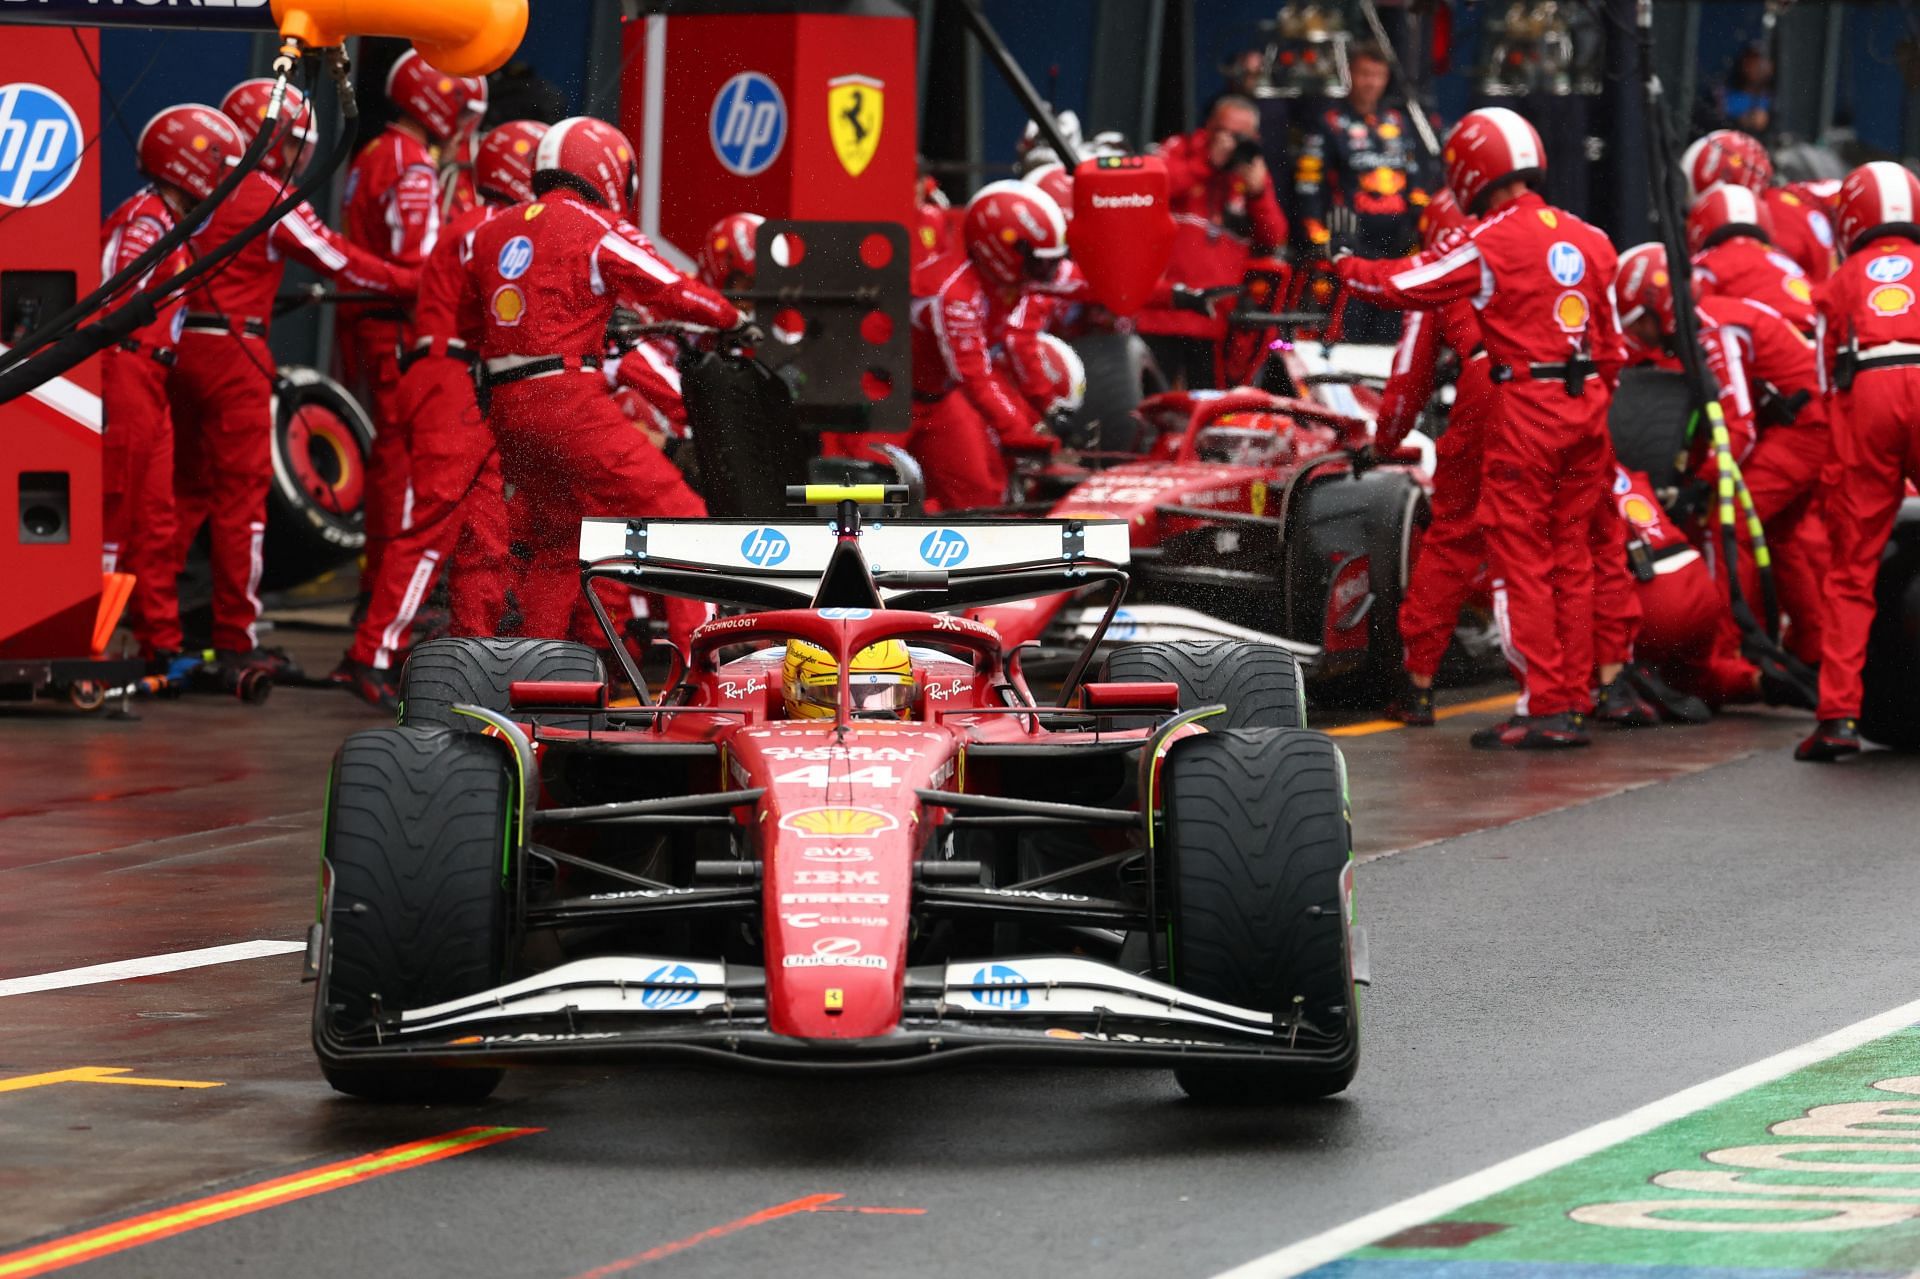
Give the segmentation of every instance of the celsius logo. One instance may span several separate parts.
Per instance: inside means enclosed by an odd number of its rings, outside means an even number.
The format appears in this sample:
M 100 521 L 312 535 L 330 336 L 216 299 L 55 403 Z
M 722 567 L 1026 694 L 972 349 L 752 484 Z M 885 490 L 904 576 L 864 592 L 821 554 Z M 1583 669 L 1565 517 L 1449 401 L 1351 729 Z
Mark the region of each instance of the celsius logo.
M 776 566 L 788 557 L 791 547 L 789 540 L 775 529 L 763 527 L 754 530 L 748 534 L 741 544 L 741 553 L 752 566 L 764 568 Z
M 731 173 L 744 177 L 757 175 L 770 166 L 782 148 L 786 131 L 787 107 L 777 85 L 763 73 L 748 71 L 736 74 L 724 83 L 713 101 L 709 124 L 710 140 L 717 159 Z
M 1028 981 L 1019 970 L 1005 964 L 993 964 L 980 968 L 973 976 L 971 985 L 983 988 L 971 992 L 975 1001 L 991 1007 L 1008 1008 L 1024 1008 L 1030 999 L 1027 988 Z
M 672 964 L 659 967 L 645 977 L 644 983 L 650 987 L 642 996 L 643 1007 L 658 1009 L 678 1007 L 692 1002 L 697 998 L 699 978 L 694 970 L 683 964 Z
M 928 565 L 938 568 L 949 568 L 964 562 L 970 550 L 967 540 L 960 534 L 950 529 L 936 529 L 923 540 L 920 547 L 920 555 Z
M 534 252 L 531 240 L 525 236 L 515 236 L 502 246 L 497 259 L 497 271 L 504 279 L 513 280 L 520 278 L 530 268 Z
M 66 190 L 80 170 L 82 132 L 78 116 L 65 100 L 48 88 L 32 83 L 13 83 L 0 86 L 0 205 L 21 209 L 47 203 Z
M 1097 209 L 1118 208 L 1149 208 L 1154 206 L 1156 199 L 1149 193 L 1138 193 L 1119 195 L 1104 195 L 1096 192 L 1092 194 L 1092 206 Z

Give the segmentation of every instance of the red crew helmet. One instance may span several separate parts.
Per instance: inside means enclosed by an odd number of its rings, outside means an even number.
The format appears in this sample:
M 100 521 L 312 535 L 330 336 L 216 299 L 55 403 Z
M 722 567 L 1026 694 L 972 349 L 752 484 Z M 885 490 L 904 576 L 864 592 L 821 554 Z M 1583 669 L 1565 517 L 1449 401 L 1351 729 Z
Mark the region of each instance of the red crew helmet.
M 389 100 L 400 111 L 423 127 L 434 141 L 444 141 L 452 137 L 469 121 L 484 115 L 487 105 L 487 84 L 483 78 L 451 76 L 435 68 L 411 48 L 394 61 L 386 81 L 386 92 Z
M 1773 175 L 1772 163 L 1764 145 L 1750 135 L 1736 130 L 1720 129 L 1708 133 L 1690 145 L 1682 156 L 1682 166 L 1688 186 L 1689 200 L 1695 199 L 1715 185 L 1724 184 L 1743 187 L 1758 194 L 1771 186 Z
M 240 82 L 221 100 L 220 109 L 238 128 L 246 143 L 251 144 L 265 120 L 275 81 L 269 78 L 255 78 Z M 261 168 L 269 172 L 278 172 L 282 166 L 281 147 L 290 139 L 305 146 L 314 140 L 311 106 L 302 92 L 288 85 L 278 135 L 273 139 L 261 161 Z
M 473 166 L 473 183 L 483 198 L 501 204 L 531 201 L 533 197 L 532 178 L 536 149 L 549 128 L 545 123 L 529 120 L 513 120 L 498 125 L 484 136 L 478 146 Z
M 1615 280 L 1615 293 L 1622 330 L 1629 330 L 1641 318 L 1650 314 L 1655 318 L 1662 334 L 1672 333 L 1674 322 L 1672 290 L 1666 248 L 1657 241 L 1635 245 L 1620 255 Z M 1628 332 L 1628 340 L 1636 346 L 1640 345 Z
M 1418 227 L 1423 248 L 1432 249 L 1445 236 L 1450 243 L 1458 237 L 1446 236 L 1449 231 L 1464 233 L 1472 222 L 1462 211 L 1451 189 L 1441 188 L 1421 211 Z
M 1485 212 L 1482 199 L 1492 189 L 1516 178 L 1534 185 L 1546 171 L 1545 147 L 1536 129 L 1520 115 L 1508 108 L 1490 107 L 1467 112 L 1447 137 L 1443 153 L 1447 183 L 1463 210 L 1475 216 Z
M 715 223 L 701 243 L 697 256 L 698 278 L 715 289 L 752 285 L 755 278 L 758 230 L 765 220 L 761 215 L 743 212 L 727 215 Z
M 236 165 L 246 146 L 238 128 L 219 109 L 204 104 L 188 103 L 170 107 L 156 114 L 142 130 L 137 143 L 138 166 L 149 178 L 181 188 L 198 201 L 209 196 L 225 175 L 226 170 Z
M 601 119 L 583 116 L 565 119 L 552 126 L 539 142 L 534 163 L 533 190 L 539 196 L 564 185 L 626 217 L 631 215 L 640 177 L 633 145 L 622 131 Z
M 1892 233 L 1920 241 L 1920 179 L 1902 165 L 1888 161 L 1875 161 L 1855 169 L 1844 179 L 1839 196 L 1836 220 L 1839 242 L 1844 252 L 1851 253 L 1862 247 L 1863 242 L 1879 234 Z
M 1758 195 L 1744 187 L 1721 184 L 1710 189 L 1695 200 L 1688 214 L 1686 228 L 1690 252 L 1699 253 L 1730 238 L 1749 236 L 1770 244 L 1773 240 L 1773 226 L 1770 211 Z
M 1006 286 L 1026 280 L 1045 282 L 1054 278 L 1066 253 L 1066 225 L 1064 215 L 1052 199 L 1038 188 L 1021 180 L 1002 180 L 985 185 L 968 203 L 962 223 L 962 239 L 973 264 L 993 281 Z
M 1026 175 L 1025 180 L 1043 191 L 1053 200 L 1065 219 L 1070 223 L 1073 215 L 1073 181 L 1071 173 L 1062 165 L 1057 163 L 1048 163 L 1037 168 Z

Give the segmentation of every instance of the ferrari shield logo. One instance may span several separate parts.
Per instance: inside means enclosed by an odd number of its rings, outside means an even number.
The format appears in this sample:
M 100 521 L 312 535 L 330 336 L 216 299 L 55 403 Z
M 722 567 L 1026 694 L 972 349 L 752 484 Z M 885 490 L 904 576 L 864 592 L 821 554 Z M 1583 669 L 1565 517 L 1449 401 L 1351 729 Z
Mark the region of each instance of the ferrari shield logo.
M 837 157 L 850 176 L 858 177 L 868 166 L 876 153 L 883 122 L 883 81 L 858 74 L 832 78 L 828 83 L 829 132 Z

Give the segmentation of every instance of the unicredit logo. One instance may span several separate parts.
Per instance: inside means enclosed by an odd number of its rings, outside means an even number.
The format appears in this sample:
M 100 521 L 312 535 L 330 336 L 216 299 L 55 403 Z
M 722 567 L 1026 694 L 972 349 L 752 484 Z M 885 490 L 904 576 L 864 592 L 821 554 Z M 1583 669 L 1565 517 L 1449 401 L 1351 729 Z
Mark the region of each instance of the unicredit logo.
M 1093 207 L 1097 209 L 1104 208 L 1150 208 L 1156 203 L 1152 194 L 1138 193 L 1112 196 L 1093 193 L 1092 198 Z

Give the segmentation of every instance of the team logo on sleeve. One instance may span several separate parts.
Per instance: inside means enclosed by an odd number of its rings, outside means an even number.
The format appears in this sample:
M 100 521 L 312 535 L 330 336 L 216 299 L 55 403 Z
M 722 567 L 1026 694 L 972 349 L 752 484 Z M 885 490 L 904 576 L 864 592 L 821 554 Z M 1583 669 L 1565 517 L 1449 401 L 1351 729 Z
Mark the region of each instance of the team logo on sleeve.
M 1552 278 L 1563 287 L 1571 288 L 1583 281 L 1586 271 L 1586 264 L 1583 253 L 1569 242 L 1557 241 L 1550 247 L 1547 257 L 1547 264 Z
M 497 271 L 503 279 L 512 280 L 520 278 L 530 267 L 534 254 L 533 244 L 529 237 L 523 235 L 511 238 L 502 247 L 497 258 Z
M 845 75 L 828 80 L 829 133 L 837 158 L 850 176 L 857 177 L 867 168 L 877 151 L 883 120 L 883 81 L 863 75 Z
M 1868 278 L 1876 283 L 1887 284 L 1895 283 L 1906 278 L 1912 272 L 1912 261 L 1903 255 L 1887 255 L 1875 259 L 1866 266 L 1865 273 Z
M 1569 289 L 1559 295 L 1554 304 L 1554 318 L 1561 330 L 1569 334 L 1585 333 L 1590 315 L 1590 307 L 1584 296 L 1577 291 Z

